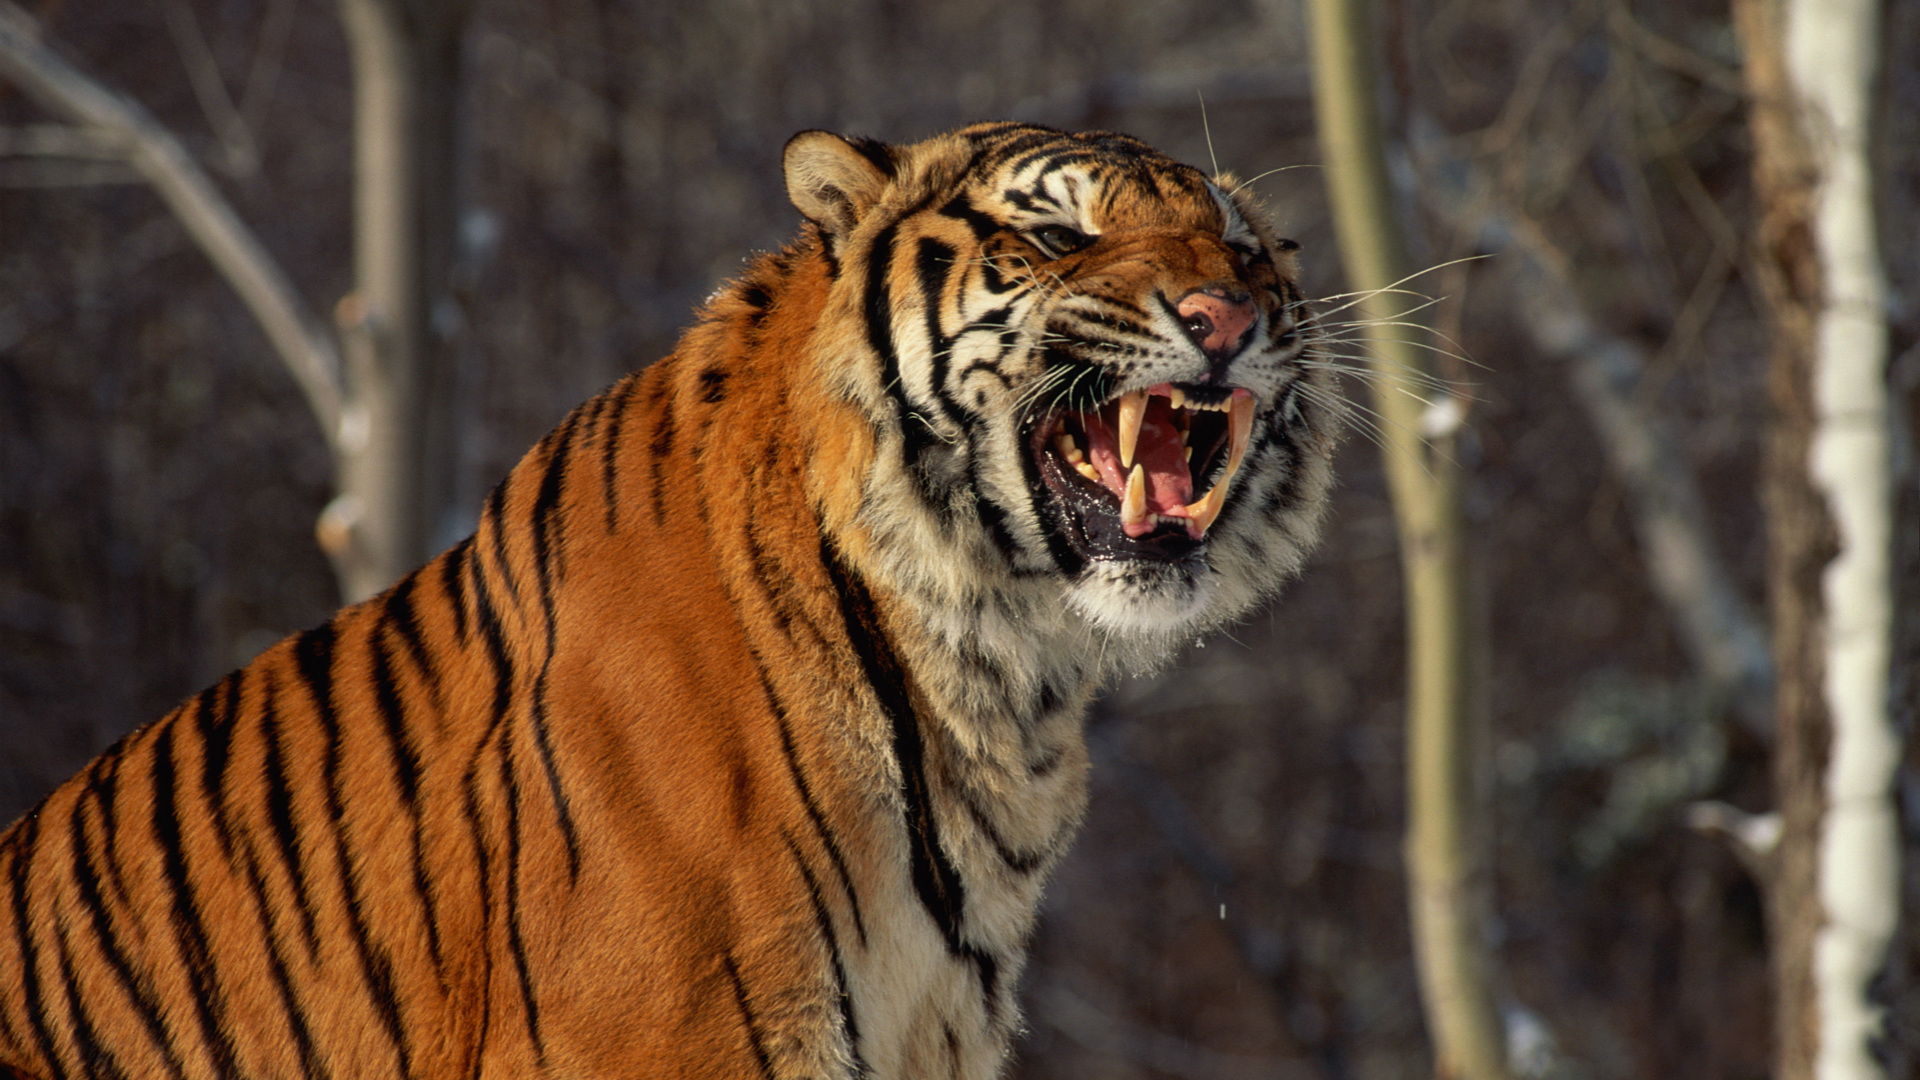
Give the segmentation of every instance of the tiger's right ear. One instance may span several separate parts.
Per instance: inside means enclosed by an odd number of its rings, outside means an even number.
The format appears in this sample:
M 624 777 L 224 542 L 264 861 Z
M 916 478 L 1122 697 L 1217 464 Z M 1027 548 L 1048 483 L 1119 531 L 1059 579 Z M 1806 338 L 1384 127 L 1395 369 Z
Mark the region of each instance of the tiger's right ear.
M 818 129 L 799 133 L 787 142 L 784 152 L 784 174 L 789 197 L 802 214 L 820 228 L 831 246 L 836 245 L 849 235 L 860 217 L 877 202 L 893 176 L 895 164 L 890 147 L 873 139 L 845 137 Z

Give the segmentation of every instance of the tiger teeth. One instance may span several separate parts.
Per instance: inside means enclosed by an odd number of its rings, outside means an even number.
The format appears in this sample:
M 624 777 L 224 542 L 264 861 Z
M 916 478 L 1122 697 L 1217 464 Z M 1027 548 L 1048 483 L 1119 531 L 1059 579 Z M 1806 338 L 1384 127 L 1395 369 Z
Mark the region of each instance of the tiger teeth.
M 1227 489 L 1243 460 L 1250 440 L 1255 403 L 1250 394 L 1236 392 L 1228 403 L 1230 441 L 1228 461 L 1219 479 L 1211 489 L 1198 500 L 1185 507 L 1188 516 L 1203 537 L 1217 518 L 1223 506 Z
M 1089 463 L 1083 460 L 1073 463 L 1076 471 L 1085 478 L 1100 484 L 1101 479 L 1096 469 Z
M 1084 454 L 1077 446 L 1070 434 L 1063 433 L 1056 436 L 1055 443 L 1056 448 L 1060 454 L 1069 464 L 1079 466 L 1084 460 Z
M 1231 442 L 1230 455 L 1225 477 L 1231 477 L 1240 465 L 1250 440 L 1255 403 L 1251 395 L 1243 392 L 1235 394 L 1231 400 L 1230 421 Z
M 1197 528 L 1199 536 L 1204 536 L 1217 518 L 1224 503 L 1225 477 L 1200 499 L 1185 507 L 1189 519 Z
M 1134 455 L 1148 400 L 1148 391 L 1141 390 L 1128 393 L 1119 398 L 1118 419 L 1118 448 L 1121 468 L 1132 468 Z
M 1178 410 L 1185 406 L 1185 396 L 1184 391 L 1177 386 L 1170 386 L 1168 393 L 1171 409 Z
M 1144 524 L 1149 520 L 1147 511 L 1144 468 L 1137 464 L 1132 467 L 1128 477 L 1126 492 L 1121 505 L 1121 519 L 1123 526 Z

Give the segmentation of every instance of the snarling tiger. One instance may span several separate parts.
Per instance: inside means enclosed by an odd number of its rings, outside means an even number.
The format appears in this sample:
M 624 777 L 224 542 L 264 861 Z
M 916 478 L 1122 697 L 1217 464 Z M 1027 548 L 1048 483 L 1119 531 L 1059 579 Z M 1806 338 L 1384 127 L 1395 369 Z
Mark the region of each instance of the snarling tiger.
M 990 123 L 906 146 L 807 131 L 785 148 L 786 187 L 806 221 L 797 239 L 711 298 L 673 354 L 574 410 L 491 493 L 475 534 L 380 595 L 280 644 L 105 753 L 11 828 L 0 845 L 0 1071 L 43 1080 L 230 1077 L 431 1080 L 530 1076 L 988 1079 L 1001 1071 L 1020 1023 L 1015 986 L 1044 884 L 1087 804 L 1086 705 L 1103 682 L 1162 662 L 1197 635 L 1248 612 L 1298 569 L 1322 516 L 1340 405 L 1332 377 L 1302 354 L 1311 335 L 1292 252 L 1240 193 L 1123 135 Z

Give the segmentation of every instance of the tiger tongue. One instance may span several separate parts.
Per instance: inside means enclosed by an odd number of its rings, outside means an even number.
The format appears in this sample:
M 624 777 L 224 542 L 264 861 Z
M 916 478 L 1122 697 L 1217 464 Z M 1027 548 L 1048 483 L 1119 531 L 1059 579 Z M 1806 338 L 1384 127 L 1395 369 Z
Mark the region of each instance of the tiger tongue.
M 1192 500 L 1192 481 L 1179 428 L 1175 424 L 1170 403 L 1165 397 L 1149 397 L 1133 455 L 1133 463 L 1144 468 L 1147 512 L 1172 517 L 1188 517 L 1187 504 Z M 1119 499 L 1124 499 L 1130 470 L 1120 465 L 1117 436 L 1104 411 L 1086 416 L 1088 458 L 1104 485 Z

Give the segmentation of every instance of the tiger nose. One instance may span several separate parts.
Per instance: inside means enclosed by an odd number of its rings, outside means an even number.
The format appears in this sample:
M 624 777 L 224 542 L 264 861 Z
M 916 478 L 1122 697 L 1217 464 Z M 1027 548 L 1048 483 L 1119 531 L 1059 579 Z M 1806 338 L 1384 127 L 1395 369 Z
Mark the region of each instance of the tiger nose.
M 1255 321 L 1257 313 L 1249 295 L 1230 291 L 1222 287 L 1205 287 L 1189 294 L 1177 304 L 1176 311 L 1189 335 L 1209 358 L 1219 360 L 1238 352 Z

